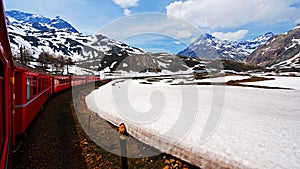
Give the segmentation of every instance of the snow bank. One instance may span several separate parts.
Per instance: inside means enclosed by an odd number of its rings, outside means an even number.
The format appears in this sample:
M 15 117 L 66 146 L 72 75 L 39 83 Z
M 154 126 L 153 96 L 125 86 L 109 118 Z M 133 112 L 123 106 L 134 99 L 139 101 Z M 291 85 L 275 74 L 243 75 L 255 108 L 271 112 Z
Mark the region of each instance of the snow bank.
M 299 104 L 300 90 L 295 90 L 291 91 L 287 90 L 273 90 L 239 87 L 227 87 L 225 88 L 224 105 L 216 102 L 215 92 L 221 92 L 221 98 L 224 87 L 220 86 L 171 86 L 168 84 L 140 84 L 143 80 L 123 80 L 121 81 L 114 81 L 94 91 L 86 97 L 86 103 L 91 110 L 98 113 L 101 117 L 113 123 L 118 125 L 123 122 L 127 125 L 128 132 L 137 138 L 159 149 L 164 149 L 168 145 L 173 144 L 174 148 L 167 151 L 172 154 L 204 168 L 209 167 L 212 161 L 231 167 L 268 168 L 298 168 L 300 164 L 300 111 Z M 165 105 L 156 119 L 142 123 L 132 120 L 125 115 L 132 112 L 123 112 L 120 115 L 120 109 L 127 110 L 126 107 L 132 107 L 137 111 L 143 113 L 147 113 L 157 102 L 158 106 L 161 101 Z M 174 142 L 173 135 L 169 135 L 168 131 L 180 120 L 179 117 L 188 118 L 193 111 L 198 112 L 193 121 L 187 124 L 181 124 L 184 129 L 187 125 L 191 127 L 180 142 Z M 204 127 L 210 116 L 217 109 L 222 110 L 222 117 L 214 116 L 217 120 L 219 117 L 221 121 L 216 126 L 216 130 L 206 142 L 201 141 L 201 137 L 205 131 Z M 191 104 L 183 102 L 184 93 L 182 91 L 198 94 L 197 100 L 192 95 L 189 101 Z M 116 97 L 122 97 L 124 91 L 128 92 L 126 96 L 128 101 L 123 103 Z M 156 101 L 150 97 L 155 97 L 157 90 L 163 95 L 157 95 L 166 99 Z

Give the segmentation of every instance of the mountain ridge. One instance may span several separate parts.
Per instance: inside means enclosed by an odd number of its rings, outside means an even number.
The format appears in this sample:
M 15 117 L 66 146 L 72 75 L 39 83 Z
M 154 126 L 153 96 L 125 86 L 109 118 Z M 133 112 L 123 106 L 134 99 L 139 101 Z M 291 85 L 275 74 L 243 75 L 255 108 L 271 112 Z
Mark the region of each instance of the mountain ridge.
M 271 32 L 267 32 L 267 33 L 256 38 L 250 41 L 237 41 L 221 40 L 217 38 L 210 34 L 204 34 L 199 36 L 192 44 L 182 51 L 176 54 L 180 56 L 189 57 L 207 59 L 216 59 L 229 60 L 241 62 L 242 61 L 246 58 L 255 50 L 260 46 L 265 43 L 268 42 L 266 41 L 275 35 Z
M 46 17 L 18 11 L 8 11 L 7 20 L 7 24 L 8 30 L 12 51 L 15 57 L 20 57 L 20 47 L 23 47 L 33 60 L 36 60 L 42 52 L 47 52 L 55 57 L 64 56 L 69 56 L 81 66 L 85 68 L 96 70 L 98 69 L 100 60 L 107 56 L 114 54 L 121 56 L 124 52 L 128 55 L 137 54 L 142 54 L 145 52 L 140 49 L 132 47 L 122 42 L 114 40 L 102 35 L 85 35 L 79 32 L 70 24 L 58 16 L 53 19 L 50 19 Z
M 246 61 L 249 64 L 270 67 L 275 67 L 279 68 L 284 65 L 288 67 L 290 67 L 299 60 L 300 50 L 300 24 L 297 25 L 297 26 L 290 30 L 282 34 L 277 35 L 273 37 L 265 44 L 252 53 Z
M 125 71 L 134 71 L 138 72 L 142 71 L 177 71 L 190 69 L 180 60 L 182 59 L 177 56 L 169 54 L 152 54 L 146 53 L 142 50 L 128 45 L 122 42 L 117 41 L 103 35 L 85 35 L 76 31 L 70 31 L 68 24 L 64 24 L 65 27 L 60 27 L 54 24 L 56 19 L 61 23 L 62 18 L 58 17 L 52 19 L 42 16 L 16 11 L 15 11 L 7 16 L 8 29 L 11 46 L 15 57 L 18 57 L 20 47 L 25 47 L 25 52 L 32 56 L 32 60 L 38 60 L 42 52 L 46 52 L 56 56 L 54 57 L 66 56 L 70 56 L 77 66 L 96 71 L 102 70 L 109 72 L 118 70 Z
M 25 24 L 32 24 L 32 27 L 42 31 L 47 31 L 54 28 L 61 30 L 67 31 L 75 33 L 79 33 L 80 32 L 76 29 L 70 24 L 69 23 L 58 16 L 52 19 L 45 17 L 41 15 L 37 15 L 25 12 L 23 12 L 16 10 L 11 10 L 5 12 L 8 19 L 12 20 L 13 17 L 13 21 L 10 21 L 10 24 L 16 23 L 17 22 Z

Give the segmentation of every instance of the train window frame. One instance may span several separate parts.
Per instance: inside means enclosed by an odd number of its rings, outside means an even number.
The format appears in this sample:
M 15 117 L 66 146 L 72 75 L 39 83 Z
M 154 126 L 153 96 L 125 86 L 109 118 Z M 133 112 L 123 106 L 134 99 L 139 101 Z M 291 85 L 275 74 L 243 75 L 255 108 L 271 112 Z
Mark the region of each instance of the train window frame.
M 32 81 L 32 96 L 36 96 L 38 94 L 37 89 L 37 76 L 33 76 Z
M 31 80 L 30 76 L 26 76 L 26 99 L 29 100 L 30 100 L 31 96 L 31 91 L 30 88 L 31 90 L 31 86 L 30 82 L 31 84 Z
M 46 89 L 45 88 L 45 84 L 44 86 L 45 80 L 44 76 L 42 79 L 42 90 Z
M 39 77 L 38 80 L 38 85 L 37 83 L 38 87 L 38 92 L 41 92 L 42 91 L 41 80 L 43 78 Z

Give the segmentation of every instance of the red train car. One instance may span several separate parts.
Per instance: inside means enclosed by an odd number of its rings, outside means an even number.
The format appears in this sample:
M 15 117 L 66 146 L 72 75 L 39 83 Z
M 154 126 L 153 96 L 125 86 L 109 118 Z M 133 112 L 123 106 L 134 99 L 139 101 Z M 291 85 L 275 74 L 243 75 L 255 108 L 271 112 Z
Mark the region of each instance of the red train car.
M 87 83 L 94 82 L 96 81 L 96 76 L 89 75 L 91 76 L 86 76 Z
M 72 80 L 71 84 L 72 88 L 74 86 L 82 85 L 87 83 L 86 80 L 86 76 L 72 76 Z
M 2 1 L 0 1 L 0 9 L 1 7 L 0 16 L 0 161 L 0 167 L 1 169 L 10 167 L 11 151 L 11 147 L 14 146 L 14 138 L 12 126 L 13 122 L 14 96 L 14 63 L 13 63 L 11 50 L 8 37 L 5 18 L 4 10 Z
M 21 134 L 25 133 L 26 129 L 44 104 L 52 93 L 52 76 L 45 74 L 34 72 L 23 68 L 17 67 L 15 74 L 15 94 L 16 92 L 15 99 L 16 97 L 15 104 L 15 123 L 14 127 L 15 131 L 15 134 Z
M 15 135 L 24 134 L 26 130 L 39 111 L 43 106 L 51 94 L 67 89 L 71 87 L 85 84 L 88 82 L 99 81 L 101 77 L 89 76 L 52 76 L 44 73 L 40 73 L 13 62 L 11 50 L 7 31 L 4 10 L 2 1 L 0 0 L 1 5 L 0 18 L 0 160 L 0 169 L 11 168 L 11 157 L 12 149 L 15 145 Z
M 62 91 L 71 87 L 71 76 L 54 76 L 53 79 L 53 92 L 56 93 Z

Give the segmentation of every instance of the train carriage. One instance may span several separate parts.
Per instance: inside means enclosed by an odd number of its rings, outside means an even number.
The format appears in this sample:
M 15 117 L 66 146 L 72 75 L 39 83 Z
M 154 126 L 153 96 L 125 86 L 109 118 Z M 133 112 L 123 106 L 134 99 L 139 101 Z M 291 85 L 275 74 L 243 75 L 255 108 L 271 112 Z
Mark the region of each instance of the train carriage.
M 85 84 L 87 83 L 86 76 L 78 76 L 74 75 L 76 76 L 72 76 L 72 80 L 71 85 L 72 87 Z
M 71 76 L 54 76 L 53 79 L 53 92 L 56 93 L 62 91 L 71 87 Z
M 4 10 L 2 0 L 0 0 L 0 5 L 1 9 L 0 14 L 0 161 L 0 169 L 11 168 L 11 158 L 12 150 L 16 145 L 15 141 L 16 135 L 24 134 L 32 121 L 50 96 L 54 93 L 76 86 L 85 84 L 88 82 L 99 81 L 100 77 L 90 76 L 54 76 L 46 74 L 42 72 L 38 72 L 23 65 L 13 62 L 12 55 L 7 31 Z
M 13 63 L 11 50 L 8 37 L 5 18 L 4 10 L 2 1 L 0 1 L 0 5 L 1 9 L 0 14 L 0 161 L 0 168 L 6 168 L 10 167 L 11 151 L 11 147 L 15 145 L 14 140 L 13 130 L 10 126 L 13 124 L 14 102 L 13 97 L 14 99 L 14 63 Z
M 26 130 L 30 123 L 31 122 L 52 93 L 52 76 L 44 74 L 30 71 L 23 68 L 18 67 L 15 72 L 15 94 L 16 92 L 15 109 L 16 113 L 15 114 L 15 134 L 23 134 Z
M 96 77 L 94 76 L 90 76 L 92 75 L 86 77 L 87 83 L 94 82 L 96 81 Z

